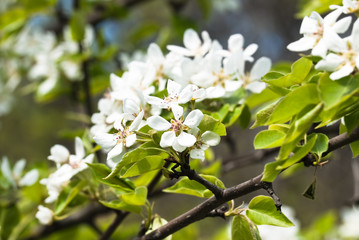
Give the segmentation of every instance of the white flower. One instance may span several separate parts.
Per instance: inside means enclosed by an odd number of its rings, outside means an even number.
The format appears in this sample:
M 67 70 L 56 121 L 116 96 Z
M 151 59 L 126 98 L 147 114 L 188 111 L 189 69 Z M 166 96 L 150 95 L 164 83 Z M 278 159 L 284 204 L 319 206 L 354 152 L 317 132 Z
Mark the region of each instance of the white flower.
M 228 50 L 224 50 L 220 51 L 224 56 L 229 57 L 239 51 L 243 51 L 243 54 L 244 60 L 253 62 L 253 58 L 252 56 L 256 51 L 258 49 L 258 45 L 253 43 L 248 46 L 244 49 L 243 47 L 244 43 L 244 39 L 243 35 L 239 34 L 233 34 L 235 35 L 231 35 L 228 40 Z
M 39 221 L 40 223 L 44 225 L 48 225 L 52 223 L 54 215 L 53 211 L 52 210 L 41 205 L 39 205 L 38 208 L 38 210 L 35 216 Z
M 184 34 L 184 38 L 183 40 L 185 48 L 173 45 L 171 45 L 167 46 L 168 50 L 169 50 L 183 56 L 196 56 L 200 57 L 205 55 L 208 51 L 210 48 L 211 44 L 211 40 L 209 35 L 207 31 L 203 31 L 201 35 L 202 35 L 203 43 L 201 41 L 197 33 L 192 29 L 187 29 Z
M 316 12 L 312 12 L 309 18 L 306 16 L 303 20 L 300 30 L 300 33 L 304 35 L 301 39 L 288 45 L 287 48 L 291 51 L 304 51 L 312 49 L 312 55 L 324 57 L 329 49 L 335 51 L 338 49 L 342 48 L 341 39 L 338 35 L 338 33 L 343 33 L 347 30 L 350 25 L 351 21 L 351 17 L 346 17 L 336 22 L 337 19 L 342 12 L 338 9 L 328 14 L 324 19 Z
M 70 155 L 70 153 L 67 148 L 62 145 L 58 144 L 57 144 L 52 147 L 51 147 L 50 151 L 51 155 L 47 157 L 49 158 L 48 159 L 53 161 L 56 163 L 57 167 L 60 167 L 61 164 L 68 162 Z
M 118 132 L 114 134 L 102 133 L 97 135 L 93 138 L 97 144 L 101 146 L 105 151 L 109 151 L 107 156 L 107 160 L 113 159 L 118 156 L 122 156 L 125 152 L 126 148 L 128 148 L 135 144 L 137 139 L 136 135 L 134 131 L 138 130 L 141 126 L 142 119 L 144 115 L 144 111 L 141 111 L 138 115 L 133 121 L 129 127 L 124 126 L 122 118 L 115 121 L 114 126 L 118 131 Z
M 197 141 L 193 148 L 190 152 L 190 157 L 194 159 L 199 159 L 203 161 L 205 158 L 205 150 L 206 150 L 211 146 L 215 146 L 219 144 L 220 140 L 220 136 L 217 134 L 211 131 L 205 131 L 201 136 L 199 141 Z
M 151 96 L 146 96 L 145 98 L 146 100 L 149 104 L 158 106 L 160 108 L 167 108 L 168 110 L 172 110 L 173 114 L 174 114 L 176 119 L 183 115 L 183 108 L 178 104 L 184 104 L 188 102 L 192 99 L 193 91 L 192 92 L 192 87 L 188 85 L 188 86 L 181 90 L 181 85 L 171 80 L 168 80 L 167 84 L 167 88 L 168 96 L 163 99 L 157 97 Z
M 9 161 L 7 157 L 3 155 L 1 166 L 1 171 L 4 176 L 14 187 L 17 186 L 30 186 L 34 184 L 38 179 L 39 175 L 38 171 L 35 169 L 33 169 L 23 175 L 23 172 L 26 164 L 26 160 L 22 159 L 16 162 L 13 168 L 14 169 L 11 169 Z
M 330 76 L 331 80 L 336 80 L 349 75 L 356 69 L 359 69 L 359 20 L 357 20 L 354 24 L 351 35 L 348 38 L 341 40 L 343 47 L 336 52 L 338 53 L 330 53 L 322 60 L 317 63 L 315 67 L 318 70 L 330 71 L 333 72 Z
M 357 12 L 359 9 L 359 1 L 355 0 L 343 0 L 342 2 L 343 6 L 333 5 L 330 6 L 331 9 L 339 9 L 344 13 L 346 14 L 351 13 Z
M 162 148 L 171 147 L 175 150 L 179 152 L 183 152 L 187 147 L 191 147 L 195 144 L 196 140 L 195 135 L 185 132 L 197 127 L 200 123 L 203 117 L 203 113 L 197 109 L 189 113 L 184 121 L 180 118 L 172 119 L 170 123 L 162 117 L 158 116 L 153 116 L 147 119 L 147 122 L 150 127 L 158 131 L 167 131 L 162 134 L 160 145 Z

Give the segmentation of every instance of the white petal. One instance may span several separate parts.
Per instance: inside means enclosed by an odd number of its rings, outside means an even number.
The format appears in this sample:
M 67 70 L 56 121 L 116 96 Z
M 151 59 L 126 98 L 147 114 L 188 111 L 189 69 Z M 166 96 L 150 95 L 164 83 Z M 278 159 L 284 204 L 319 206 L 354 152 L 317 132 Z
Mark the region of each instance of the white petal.
M 24 169 L 26 164 L 26 160 L 24 159 L 20 159 L 22 160 L 17 161 L 13 168 L 13 174 L 16 178 L 20 177 Z
M 129 132 L 130 130 L 131 132 L 139 129 L 139 127 L 142 121 L 144 115 L 144 111 L 142 110 L 135 119 L 134 119 L 129 128 Z
M 196 141 L 196 137 L 191 134 L 185 133 L 187 132 L 181 132 L 181 133 L 177 138 L 178 143 L 183 146 L 188 147 L 190 147 L 194 145 Z
M 215 98 L 219 98 L 224 96 L 226 92 L 224 88 L 221 86 L 218 86 L 214 87 L 210 87 L 206 89 L 206 98 L 210 98 L 208 99 Z
M 183 152 L 186 148 L 186 147 L 181 145 L 178 143 L 178 139 L 176 138 L 175 137 L 173 144 L 172 143 L 172 148 L 178 152 Z
M 179 120 L 183 114 L 183 107 L 182 107 L 177 104 L 171 104 L 171 108 L 173 113 L 176 120 Z
M 124 118 L 126 115 L 121 114 L 121 116 L 118 116 L 115 121 L 114 124 L 114 128 L 119 131 L 123 131 L 124 130 L 124 126 L 122 125 L 126 124 L 124 120 Z
M 50 152 L 51 154 L 48 158 L 48 159 L 56 162 L 57 163 L 63 163 L 67 161 L 70 155 L 70 153 L 67 148 L 62 145 L 57 144 L 52 147 L 51 146 Z
M 45 207 L 39 204 L 37 214 L 36 212 L 35 216 L 39 221 L 42 224 L 47 225 L 51 223 L 54 215 L 53 211 L 48 208 Z
M 348 63 L 342 67 L 337 71 L 332 73 L 330 76 L 331 79 L 333 80 L 337 80 L 344 77 L 349 75 L 353 72 L 354 68 L 354 66 L 353 66 L 349 63 Z
M 309 33 L 314 33 L 318 31 L 318 24 L 317 20 L 306 16 L 303 19 L 300 29 L 300 34 Z
M 180 55 L 187 56 L 191 56 L 193 55 L 191 51 L 185 48 L 173 45 L 169 45 L 168 44 L 167 49 L 170 51 Z
M 192 98 L 193 86 L 195 85 L 187 85 L 181 92 L 179 95 L 178 102 L 179 104 L 183 104 L 189 102 Z
M 333 25 L 333 30 L 337 33 L 341 34 L 345 32 L 346 32 L 349 27 L 351 23 L 351 20 L 352 18 L 348 16 L 348 17 L 343 18 L 341 19 Z
M 353 26 L 352 32 L 351 34 L 353 49 L 358 52 L 359 50 L 359 19 L 357 20 L 356 20 Z
M 135 143 L 137 139 L 136 134 L 132 134 L 126 137 L 126 147 L 130 147 Z
M 190 157 L 193 159 L 199 159 L 203 161 L 205 160 L 205 154 L 204 150 L 200 149 L 192 149 L 190 152 Z
M 111 159 L 119 155 L 123 152 L 123 145 L 124 144 L 120 143 L 118 144 L 108 153 L 107 158 L 107 159 Z
M 257 51 L 258 47 L 258 45 L 254 43 L 253 43 L 249 45 L 248 45 L 243 52 L 243 54 L 245 58 L 245 60 L 250 61 L 252 61 L 252 57 L 251 56 Z
M 102 147 L 106 151 L 112 148 L 116 145 L 117 141 L 116 136 L 114 134 L 102 133 L 103 134 L 99 134 L 94 137 L 93 138 L 96 143 Z
M 311 53 L 313 54 L 311 55 L 317 56 L 321 56 L 319 57 L 325 58 L 326 54 L 327 54 L 328 48 L 326 43 L 324 39 L 321 39 L 313 48 Z
M 168 121 L 163 118 L 159 116 L 152 116 L 147 119 L 147 124 L 152 128 L 158 131 L 164 131 L 168 130 L 171 126 L 171 125 Z
M 225 83 L 225 88 L 226 92 L 231 92 L 235 91 L 240 88 L 243 84 L 243 82 L 242 81 L 226 80 Z
M 339 9 L 337 9 L 333 11 L 326 15 L 323 20 L 324 23 L 331 26 L 335 24 L 338 18 L 342 13 L 343 12 Z
M 140 108 L 138 103 L 132 99 L 128 98 L 126 98 L 123 103 L 123 112 L 125 113 L 136 114 L 140 112 Z
M 356 58 L 355 63 L 358 70 L 359 68 L 359 53 L 358 56 Z
M 341 56 L 331 53 L 329 54 L 328 54 L 326 58 L 320 61 L 316 64 L 315 69 L 319 70 L 328 71 L 335 71 L 337 68 L 344 60 Z
M 22 186 L 30 186 L 34 184 L 38 179 L 39 175 L 38 171 L 35 169 L 33 169 L 31 170 L 24 175 L 19 182 L 19 185 Z
M 308 37 L 304 37 L 294 42 L 290 43 L 287 47 L 288 50 L 296 52 L 306 51 L 312 48 L 313 48 L 314 45 L 316 40 L 314 39 L 316 38 Z
M 175 132 L 171 131 L 167 131 L 169 132 L 164 132 L 161 137 L 160 145 L 163 149 L 164 148 L 172 146 L 174 141 L 176 137 Z
M 335 52 L 341 52 L 346 50 L 347 48 L 347 44 L 345 40 L 341 38 L 338 34 L 333 31 L 333 29 L 329 28 L 325 28 L 324 30 L 323 39 L 320 41 L 324 40 L 327 47 L 327 49 L 331 50 Z
M 266 87 L 266 84 L 264 82 L 258 81 L 254 81 L 250 83 L 245 87 L 245 88 L 250 91 L 254 93 L 259 93 L 263 91 Z
M 157 44 L 153 43 L 152 42 L 148 48 L 147 53 L 147 57 L 151 63 L 152 63 L 157 67 L 159 67 L 162 63 L 165 60 L 162 52 L 160 48 Z
M 84 146 L 82 140 L 78 137 L 76 137 L 75 140 L 75 152 L 78 157 L 82 159 L 83 158 L 85 157 L 85 151 Z
M 202 88 L 198 89 L 195 89 L 193 92 L 193 94 L 192 99 L 197 100 L 201 100 L 205 98 L 206 98 L 206 91 Z
M 145 98 L 146 102 L 152 105 L 154 105 L 161 106 L 162 108 L 163 103 L 163 99 L 157 97 L 151 96 L 145 96 Z
M 192 29 L 187 29 L 184 34 L 184 45 L 187 49 L 194 50 L 195 50 L 201 46 L 201 41 L 197 33 Z
M 202 134 L 201 138 L 203 142 L 211 146 L 215 146 L 219 144 L 220 140 L 220 136 L 217 134 L 211 131 L 206 131 L 206 132 Z
M 179 94 L 181 90 L 181 85 L 171 80 L 168 80 L 167 85 L 167 87 L 168 95 L 172 97 L 178 97 Z
M 8 158 L 5 155 L 2 159 L 1 170 L 3 175 L 14 185 L 15 185 L 15 182 L 13 178 L 9 162 Z
M 189 127 L 189 128 L 193 128 L 198 126 L 202 120 L 203 116 L 203 114 L 200 110 L 196 109 L 196 110 L 191 111 L 187 116 L 183 124 Z
M 233 36 L 232 34 L 228 40 L 228 49 L 233 52 L 235 51 L 242 50 L 243 46 L 244 40 L 243 36 L 240 34 L 234 34 Z
M 262 76 L 263 76 L 270 70 L 271 66 L 271 61 L 269 58 L 265 57 L 262 57 L 256 61 L 252 68 L 250 72 L 250 76 L 252 80 L 260 80 Z

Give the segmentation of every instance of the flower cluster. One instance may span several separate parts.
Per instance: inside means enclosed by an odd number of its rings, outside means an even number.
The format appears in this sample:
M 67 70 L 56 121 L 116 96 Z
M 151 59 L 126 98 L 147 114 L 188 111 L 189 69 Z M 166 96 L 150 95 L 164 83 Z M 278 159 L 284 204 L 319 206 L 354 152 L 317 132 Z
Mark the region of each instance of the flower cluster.
M 249 92 L 260 93 L 265 87 L 265 83 L 261 81 L 261 77 L 267 73 L 271 67 L 270 59 L 263 57 L 257 60 L 253 65 L 250 72 L 246 72 L 245 65 L 254 61 L 253 55 L 259 47 L 254 43 L 244 48 L 244 40 L 241 34 L 232 35 L 228 40 L 228 48 L 226 49 L 216 40 L 212 40 L 207 32 L 203 31 L 200 36 L 193 29 L 187 29 L 184 34 L 184 46 L 169 45 L 167 54 L 163 53 L 159 46 L 154 43 L 151 43 L 143 60 L 136 59 L 127 63 L 128 70 L 123 73 L 121 77 L 111 73 L 111 89 L 98 103 L 99 112 L 92 115 L 93 126 L 90 131 L 96 141 L 107 153 L 107 164 L 112 166 L 121 159 L 124 153 L 136 143 L 136 131 L 146 124 L 154 130 L 164 132 L 161 137 L 160 146 L 164 148 L 170 147 L 177 152 L 189 151 L 192 158 L 204 160 L 204 151 L 210 146 L 219 144 L 220 138 L 216 133 L 209 131 L 201 131 L 198 127 L 203 117 L 203 109 L 198 108 L 197 103 L 204 101 L 215 101 L 219 98 L 228 98 L 241 88 Z
M 306 51 L 311 49 L 311 55 L 322 57 L 315 67 L 317 70 L 333 72 L 329 76 L 333 80 L 337 80 L 353 73 L 359 70 L 359 20 L 356 20 L 353 26 L 351 34 L 349 36 L 342 38 L 339 34 L 345 33 L 350 26 L 352 18 L 349 16 L 342 18 L 339 21 L 338 19 L 343 12 L 345 14 L 358 11 L 359 7 L 359 2 L 357 1 L 343 0 L 343 6 L 332 6 L 333 11 L 323 18 L 316 12 L 312 12 L 310 16 L 304 18 L 299 32 L 304 36 L 297 41 L 289 44 L 287 48 L 292 51 Z

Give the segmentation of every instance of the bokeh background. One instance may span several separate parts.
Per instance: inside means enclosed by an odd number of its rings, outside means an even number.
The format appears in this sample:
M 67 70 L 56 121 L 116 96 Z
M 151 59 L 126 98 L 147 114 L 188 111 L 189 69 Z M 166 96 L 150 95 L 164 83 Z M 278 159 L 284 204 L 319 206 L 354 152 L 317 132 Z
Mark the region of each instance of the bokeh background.
M 82 134 L 89 121 L 85 116 L 86 110 L 83 103 L 84 93 L 79 90 L 80 81 L 67 81 L 62 90 L 43 97 L 36 92 L 36 84 L 40 84 L 41 80 L 29 79 L 27 73 L 35 63 L 13 53 L 12 48 L 18 40 L 19 33 L 28 27 L 33 31 L 39 30 L 53 32 L 61 42 L 63 28 L 71 21 L 71 17 L 81 9 L 81 16 L 94 26 L 97 42 L 92 54 L 100 59 L 91 65 L 90 74 L 93 88 L 93 96 L 92 111 L 97 112 L 96 99 L 100 98 L 109 85 L 109 74 L 113 72 L 119 74 L 125 69 L 127 60 L 133 57 L 140 57 L 151 42 L 156 42 L 164 49 L 168 43 L 182 45 L 182 35 L 185 29 L 194 28 L 199 32 L 203 30 L 208 31 L 212 39 L 216 39 L 226 48 L 229 36 L 239 32 L 245 37 L 245 47 L 251 43 L 257 43 L 259 48 L 254 57 L 266 56 L 272 59 L 274 64 L 282 64 L 299 58 L 298 54 L 287 51 L 286 46 L 300 37 L 299 30 L 302 16 L 309 13 L 310 1 L 288 0 L 167 0 L 146 0 L 120 1 L 116 0 L 98 1 L 54 0 L 50 1 L 42 0 L 37 4 L 24 0 L 1 0 L 0 5 L 1 46 L 0 61 L 1 84 L 0 89 L 0 128 L 0 156 L 6 156 L 13 161 L 24 158 L 33 166 L 46 165 L 50 147 L 59 143 L 73 150 L 73 137 Z M 337 211 L 348 203 L 354 196 L 354 188 L 350 150 L 345 148 L 333 154 L 330 163 L 316 169 L 312 168 L 304 169 L 292 175 L 280 177 L 274 184 L 274 188 L 284 204 L 292 207 L 296 212 L 295 216 L 304 228 L 310 226 L 317 216 L 330 210 Z M 233 127 L 231 135 L 235 142 L 235 152 L 223 140 L 221 145 L 215 148 L 216 158 L 224 160 L 231 157 L 240 156 L 253 152 L 253 140 L 257 130 L 244 130 L 239 127 Z M 163 195 L 155 201 L 155 210 L 166 219 L 171 219 L 202 200 L 189 196 L 173 197 Z M 276 156 L 272 155 L 267 159 L 230 170 L 223 178 L 225 185 L 229 186 L 246 180 L 260 173 L 266 161 L 271 161 Z M 207 219 L 199 223 L 201 231 L 189 226 L 185 231 L 190 239 L 211 239 L 213 233 L 212 229 L 225 228 L 227 222 L 221 219 Z M 4 92 L 6 83 L 13 73 L 9 71 L 9 66 L 16 60 L 19 82 L 11 93 Z M 302 196 L 303 191 L 313 182 L 316 175 L 317 191 L 315 201 Z M 237 200 L 237 204 L 250 200 L 254 195 L 250 195 Z M 137 218 L 132 216 L 128 221 L 136 222 Z M 338 131 L 332 131 L 329 135 L 334 136 Z M 119 232 L 129 230 L 120 228 Z M 104 50 L 108 55 L 103 58 Z

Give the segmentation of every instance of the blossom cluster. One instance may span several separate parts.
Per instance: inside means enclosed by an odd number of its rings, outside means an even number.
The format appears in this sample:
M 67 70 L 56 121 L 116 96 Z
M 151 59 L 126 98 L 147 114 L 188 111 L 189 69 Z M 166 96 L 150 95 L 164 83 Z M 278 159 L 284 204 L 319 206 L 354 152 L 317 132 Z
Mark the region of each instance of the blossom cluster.
M 82 141 L 79 137 L 75 137 L 75 154 L 70 154 L 69 150 L 65 146 L 58 144 L 54 145 L 50 150 L 51 155 L 47 158 L 51 161 L 55 162 L 56 166 L 56 171 L 52 173 L 46 178 L 40 180 L 40 183 L 46 186 L 49 196 L 45 199 L 45 203 L 49 204 L 55 202 L 58 198 L 61 192 L 70 182 L 71 178 L 88 167 L 87 163 L 92 163 L 94 158 L 94 154 L 90 154 L 86 156 L 85 148 Z M 52 222 L 52 210 L 41 205 L 40 204 L 39 210 L 36 216 L 42 224 L 48 224 Z
M 171 148 L 177 152 L 182 152 L 188 150 L 192 158 L 204 160 L 204 151 L 210 146 L 216 146 L 221 139 L 216 133 L 209 131 L 201 132 L 198 127 L 204 115 L 201 109 L 198 109 L 196 103 L 206 100 L 211 101 L 221 98 L 229 98 L 239 89 L 245 89 L 249 92 L 260 93 L 266 86 L 261 77 L 267 73 L 271 67 L 271 60 L 265 57 L 259 58 L 255 63 L 253 56 L 258 47 L 255 43 L 244 48 L 244 40 L 241 34 L 232 35 L 228 40 L 228 48 L 226 49 L 216 40 L 212 40 L 207 32 L 203 31 L 200 36 L 193 29 L 187 29 L 184 34 L 184 47 L 175 45 L 167 45 L 168 53 L 164 54 L 158 45 L 151 43 L 143 60 L 135 60 L 128 63 L 128 70 L 123 73 L 121 77 L 111 73 L 111 89 L 98 103 L 99 112 L 92 115 L 93 126 L 90 131 L 96 141 L 107 153 L 107 164 L 113 167 L 128 150 L 136 146 L 136 132 L 143 126 L 147 125 L 157 131 L 163 132 L 160 143 L 161 148 Z M 246 72 L 245 66 L 249 61 L 254 63 L 250 71 Z
M 346 37 L 342 37 L 338 34 L 344 34 L 350 27 L 352 20 L 352 16 L 347 16 L 339 19 L 340 15 L 359 11 L 359 1 L 353 0 L 343 0 L 343 6 L 332 5 L 331 8 L 335 9 L 323 18 L 316 12 L 312 12 L 310 16 L 304 18 L 299 32 L 304 35 L 302 38 L 286 46 L 289 50 L 298 52 L 310 50 L 312 55 L 320 57 L 321 59 L 315 66 L 316 70 L 332 72 L 329 77 L 334 81 L 347 76 L 359 70 L 359 19 L 355 21 L 350 35 Z

